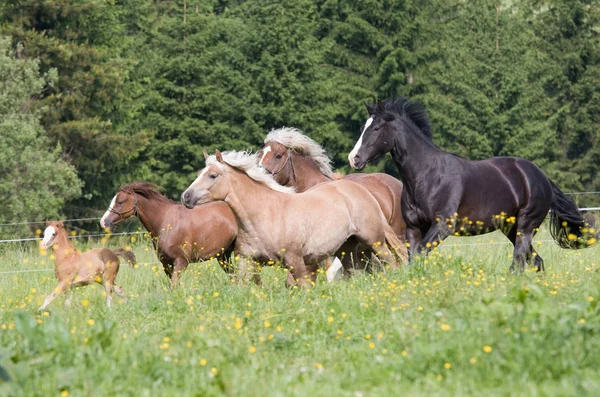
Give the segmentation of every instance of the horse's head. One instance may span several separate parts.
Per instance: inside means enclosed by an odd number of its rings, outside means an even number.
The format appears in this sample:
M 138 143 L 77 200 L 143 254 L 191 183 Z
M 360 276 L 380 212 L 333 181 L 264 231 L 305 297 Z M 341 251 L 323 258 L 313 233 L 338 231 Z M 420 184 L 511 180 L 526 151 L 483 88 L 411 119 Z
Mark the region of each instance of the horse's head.
M 107 210 L 100 220 L 101 227 L 106 228 L 113 229 L 121 222 L 136 214 L 138 205 L 137 200 L 133 191 L 125 190 L 119 190 L 117 194 L 113 198 Z
M 294 177 L 293 158 L 292 160 L 293 151 L 277 141 L 270 141 L 258 152 L 257 157 L 260 166 L 262 166 L 266 171 L 272 175 L 276 182 L 282 185 L 288 185 L 289 183 Z
M 217 150 L 216 152 L 215 161 L 207 161 L 207 166 L 199 172 L 197 177 L 187 189 L 183 193 L 181 199 L 182 203 L 188 208 L 192 208 L 197 205 L 213 201 L 225 199 L 229 191 L 229 184 L 227 180 L 227 174 L 225 171 L 225 165 L 221 153 Z M 205 151 L 204 155 L 207 160 L 210 158 Z
M 363 170 L 367 163 L 378 158 L 391 150 L 396 128 L 393 122 L 393 115 L 379 111 L 378 104 L 373 105 L 367 105 L 369 116 L 362 128 L 362 132 L 353 149 L 348 156 L 349 163 L 354 169 Z
M 408 149 L 409 136 L 416 136 L 431 143 L 432 132 L 426 111 L 422 104 L 403 97 L 395 99 L 390 99 L 370 105 L 366 105 L 369 115 L 368 119 L 363 126 L 361 135 L 348 157 L 350 165 L 356 169 L 363 169 L 367 163 L 376 159 L 395 148 L 404 154 Z
M 51 247 L 55 242 L 57 237 L 60 232 L 64 232 L 64 226 L 62 221 L 47 221 L 46 224 L 46 228 L 44 231 L 44 235 L 43 239 L 40 243 L 40 247 L 43 249 L 47 249 Z

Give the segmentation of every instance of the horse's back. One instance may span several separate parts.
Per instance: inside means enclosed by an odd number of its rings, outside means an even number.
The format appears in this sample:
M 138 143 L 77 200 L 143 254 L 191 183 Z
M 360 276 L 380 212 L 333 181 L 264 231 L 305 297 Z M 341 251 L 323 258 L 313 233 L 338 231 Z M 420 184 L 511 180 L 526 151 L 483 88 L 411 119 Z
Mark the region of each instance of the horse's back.
M 383 212 L 386 219 L 397 235 L 404 238 L 405 228 L 405 223 L 402 217 L 401 210 L 401 202 L 403 187 L 402 182 L 388 174 L 382 173 L 354 173 L 346 176 L 345 179 L 355 182 L 363 186 L 374 196 Z
M 540 168 L 528 160 L 517 157 L 495 157 L 489 159 L 471 162 L 466 169 L 461 206 L 471 208 L 473 212 L 489 217 L 488 213 L 499 214 L 503 212 L 512 214 L 531 203 L 551 200 L 551 188 L 549 180 Z M 485 206 L 480 205 L 485 202 Z
M 378 202 L 368 189 L 362 185 L 346 178 L 329 182 L 318 185 L 303 194 L 309 193 L 317 196 L 321 199 L 327 198 L 328 202 L 338 206 L 341 204 L 340 200 L 342 200 L 348 210 L 352 213 L 361 212 L 366 213 L 381 212 Z M 329 209 L 334 209 L 330 204 Z

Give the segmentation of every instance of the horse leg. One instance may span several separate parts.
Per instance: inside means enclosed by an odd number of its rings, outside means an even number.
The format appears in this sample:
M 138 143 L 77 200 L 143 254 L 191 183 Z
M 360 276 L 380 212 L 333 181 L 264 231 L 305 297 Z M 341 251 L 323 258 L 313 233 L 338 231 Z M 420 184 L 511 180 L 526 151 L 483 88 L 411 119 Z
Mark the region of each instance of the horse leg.
M 544 265 L 543 260 L 539 254 L 535 250 L 531 243 L 526 254 L 526 262 L 536 267 L 538 272 L 544 271 Z M 516 223 L 506 235 L 507 237 L 513 244 L 516 248 L 517 231 L 518 227 Z M 510 267 L 510 271 L 515 272 L 514 260 Z M 531 238 L 535 237 L 535 231 L 533 231 Z
M 341 278 L 343 271 L 344 265 L 338 257 L 334 257 L 332 261 L 331 257 L 326 260 L 326 277 L 328 283 L 332 283 L 335 279 Z
M 182 272 L 187 268 L 189 264 L 188 260 L 183 257 L 177 257 L 174 262 L 174 266 L 173 271 L 171 278 L 171 283 L 170 285 L 172 289 L 176 288 L 179 284 L 179 280 Z
M 310 286 L 311 281 L 311 275 L 307 267 L 304 262 L 303 258 L 298 256 L 288 254 L 285 257 L 285 263 L 289 270 L 293 278 L 293 283 L 301 286 L 306 287 Z M 290 279 L 288 275 L 288 286 L 290 286 Z M 312 265 L 311 268 L 312 271 Z
M 242 256 L 238 261 L 238 280 L 244 283 L 248 283 L 251 279 L 257 285 L 262 285 L 260 274 L 256 268 L 255 264 L 252 258 Z
M 128 298 L 126 293 L 125 292 L 122 288 L 122 287 L 116 284 L 113 285 L 113 290 L 116 292 L 119 297 L 123 299 L 126 303 L 128 302 Z
M 422 253 L 426 256 L 436 245 L 436 243 L 440 243 L 448 237 L 449 233 L 448 229 L 445 224 L 441 222 L 437 222 L 432 224 L 427 232 L 424 237 L 421 243 L 421 249 Z
M 415 227 L 406 227 L 406 239 L 409 246 L 408 248 L 409 262 L 413 260 L 419 253 L 420 248 L 422 240 L 422 233 L 420 229 Z
M 71 286 L 66 293 L 66 295 L 64 305 L 65 308 L 70 308 L 73 296 L 73 290 L 74 288 L 71 284 Z
M 160 261 L 162 264 L 163 270 L 169 279 L 172 279 L 173 273 L 173 263 L 172 259 L 169 259 L 165 257 L 160 257 Z
M 542 258 L 535 250 L 532 245 L 530 248 L 529 256 L 533 258 L 532 263 L 533 261 L 532 265 L 536 267 L 538 272 L 544 271 L 545 270 L 544 263 Z
M 59 283 L 52 293 L 49 294 L 45 299 L 43 303 L 38 310 L 38 311 L 42 311 L 58 296 L 64 292 L 69 288 L 71 282 L 65 281 Z

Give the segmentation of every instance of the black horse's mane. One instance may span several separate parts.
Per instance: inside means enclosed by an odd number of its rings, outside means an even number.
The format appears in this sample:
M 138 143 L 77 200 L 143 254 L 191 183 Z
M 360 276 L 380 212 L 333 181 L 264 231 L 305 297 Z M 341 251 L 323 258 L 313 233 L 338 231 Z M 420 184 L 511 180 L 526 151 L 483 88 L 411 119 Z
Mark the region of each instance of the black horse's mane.
M 152 200 L 152 199 L 167 202 L 174 202 L 169 199 L 160 192 L 161 188 L 158 186 L 152 183 L 144 181 L 136 181 L 134 182 L 122 185 L 119 190 L 138 194 L 147 199 Z
M 394 114 L 398 115 L 411 122 L 415 125 L 428 140 L 432 141 L 432 129 L 425 106 L 420 102 L 412 101 L 405 97 L 401 97 L 399 98 L 390 98 L 367 106 L 370 115 L 377 115 L 387 119 Z

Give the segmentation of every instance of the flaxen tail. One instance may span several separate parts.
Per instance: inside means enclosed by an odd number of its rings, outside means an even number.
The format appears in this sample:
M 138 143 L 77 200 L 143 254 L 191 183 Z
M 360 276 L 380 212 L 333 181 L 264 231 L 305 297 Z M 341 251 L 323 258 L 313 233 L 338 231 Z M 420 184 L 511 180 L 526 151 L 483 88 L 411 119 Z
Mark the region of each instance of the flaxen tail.
M 559 246 L 563 248 L 574 249 L 585 248 L 595 244 L 599 236 L 596 232 L 592 219 L 585 220 L 575 203 L 568 197 L 551 181 L 553 193 L 553 200 L 551 204 L 549 227 L 552 236 Z
M 126 260 L 133 269 L 135 269 L 137 261 L 133 251 L 124 249 L 120 248 L 112 251 L 118 256 L 120 256 Z
M 387 246 L 392 252 L 396 258 L 399 263 L 404 264 L 408 263 L 408 254 L 406 246 L 397 236 L 396 234 L 389 224 L 385 223 L 384 224 L 385 238 Z

